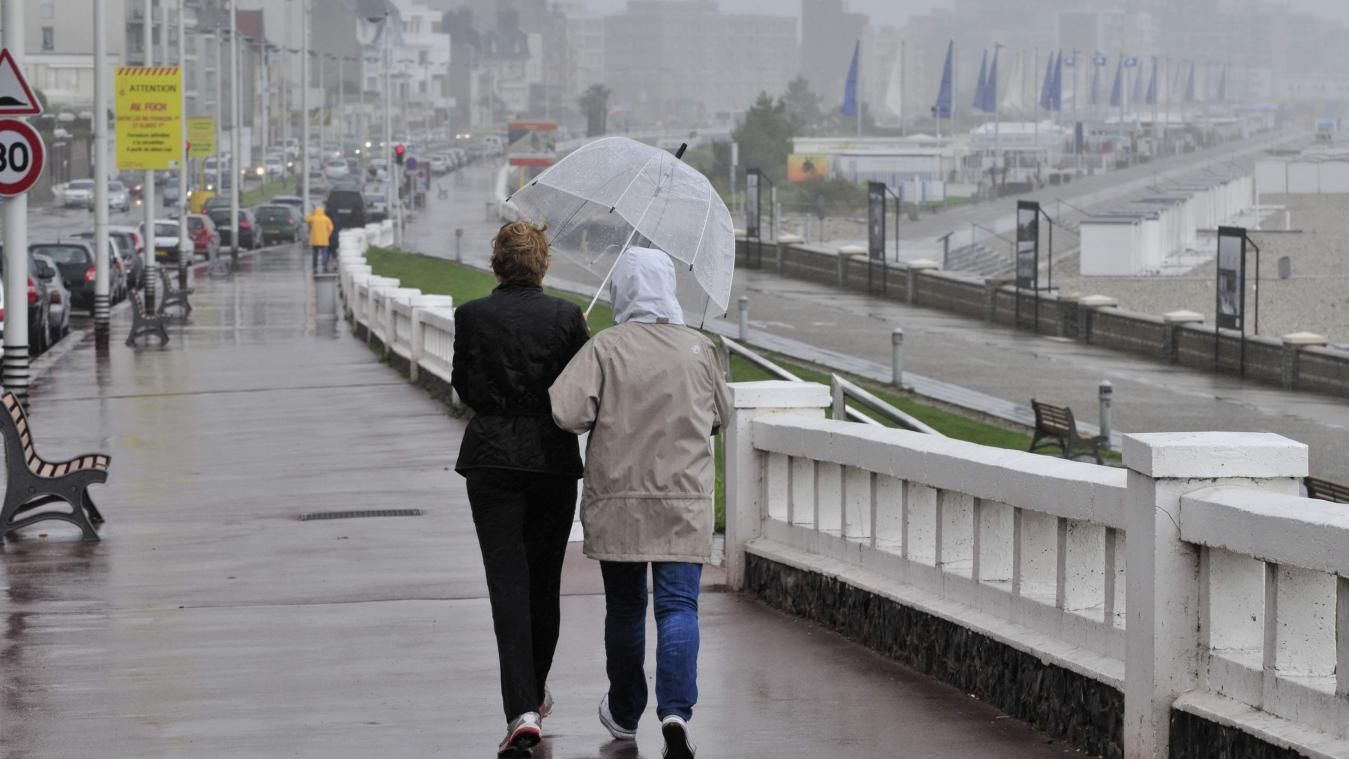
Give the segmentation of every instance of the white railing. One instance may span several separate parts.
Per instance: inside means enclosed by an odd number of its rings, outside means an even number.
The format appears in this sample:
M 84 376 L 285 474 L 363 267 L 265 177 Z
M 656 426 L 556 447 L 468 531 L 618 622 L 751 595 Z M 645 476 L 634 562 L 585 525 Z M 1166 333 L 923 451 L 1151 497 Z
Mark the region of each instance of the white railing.
M 1307 472 L 1307 447 L 1275 434 L 1195 433 L 1125 436 L 1123 469 L 976 445 L 931 435 L 826 419 L 830 388 L 808 383 L 764 382 L 732 385 L 736 416 L 726 428 L 727 564 L 730 583 L 743 589 L 749 556 L 832 577 L 958 625 L 1124 692 L 1125 757 L 1167 756 L 1171 711 L 1178 708 L 1320 756 L 1349 755 L 1349 508 L 1298 497 L 1300 480 Z
M 354 324 L 365 328 L 367 341 L 379 340 L 386 355 L 394 354 L 408 361 L 410 379 L 415 383 L 425 371 L 448 385 L 451 380 L 454 339 L 453 300 L 450 296 L 423 294 L 417 289 L 401 287 L 397 279 L 373 275 L 364 255 L 370 245 L 379 241 L 378 230 L 352 230 L 342 232 L 339 244 L 339 282 L 346 313 Z

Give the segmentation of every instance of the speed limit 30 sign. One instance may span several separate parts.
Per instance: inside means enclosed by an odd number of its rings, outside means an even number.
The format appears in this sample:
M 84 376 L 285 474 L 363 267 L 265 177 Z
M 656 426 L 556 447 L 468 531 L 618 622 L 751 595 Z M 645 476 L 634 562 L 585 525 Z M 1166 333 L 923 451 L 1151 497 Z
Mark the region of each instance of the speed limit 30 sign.
M 41 174 L 45 161 L 45 146 L 39 134 L 27 122 L 11 119 L 0 119 L 0 196 L 11 197 L 26 193 L 34 186 Z

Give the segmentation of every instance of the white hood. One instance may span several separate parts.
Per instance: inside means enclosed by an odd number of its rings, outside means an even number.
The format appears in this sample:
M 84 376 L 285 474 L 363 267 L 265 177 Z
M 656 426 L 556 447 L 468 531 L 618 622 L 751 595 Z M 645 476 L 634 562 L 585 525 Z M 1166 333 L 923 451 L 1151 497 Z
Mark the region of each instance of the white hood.
M 611 277 L 610 290 L 615 322 L 619 324 L 627 322 L 684 324 L 683 313 L 677 299 L 676 273 L 673 260 L 662 251 L 643 247 L 630 247 L 621 256 Z

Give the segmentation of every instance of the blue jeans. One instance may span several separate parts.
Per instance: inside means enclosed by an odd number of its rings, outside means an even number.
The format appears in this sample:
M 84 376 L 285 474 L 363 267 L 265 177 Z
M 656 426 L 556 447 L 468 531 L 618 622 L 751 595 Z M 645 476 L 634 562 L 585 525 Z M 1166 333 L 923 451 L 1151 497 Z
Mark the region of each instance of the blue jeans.
M 675 714 L 689 721 L 697 698 L 697 659 L 699 647 L 698 602 L 702 566 L 698 563 L 650 563 L 654 584 L 654 605 L 658 639 L 656 685 L 658 719 Z M 605 639 L 610 712 L 620 726 L 634 730 L 648 702 L 647 682 L 644 670 L 647 592 L 647 564 L 640 562 L 601 562 L 606 595 Z

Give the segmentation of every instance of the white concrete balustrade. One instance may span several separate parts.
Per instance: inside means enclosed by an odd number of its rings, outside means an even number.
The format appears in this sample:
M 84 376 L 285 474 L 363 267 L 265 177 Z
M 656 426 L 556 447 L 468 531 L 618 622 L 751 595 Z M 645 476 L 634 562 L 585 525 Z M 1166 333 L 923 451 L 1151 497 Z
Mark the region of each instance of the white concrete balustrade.
M 1125 695 L 1124 744 L 1126 757 L 1166 757 L 1173 708 L 1318 756 L 1349 755 L 1349 508 L 1300 497 L 1300 479 L 1307 474 L 1307 447 L 1273 434 L 1189 433 L 1126 436 L 1123 469 L 991 448 L 924 434 L 825 419 L 828 387 L 767 381 L 734 385 L 735 417 L 726 428 L 727 564 L 731 583 L 744 588 L 747 557 L 753 556 L 830 577 L 950 622 L 1120 690 Z

